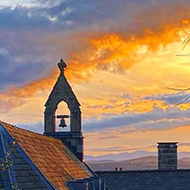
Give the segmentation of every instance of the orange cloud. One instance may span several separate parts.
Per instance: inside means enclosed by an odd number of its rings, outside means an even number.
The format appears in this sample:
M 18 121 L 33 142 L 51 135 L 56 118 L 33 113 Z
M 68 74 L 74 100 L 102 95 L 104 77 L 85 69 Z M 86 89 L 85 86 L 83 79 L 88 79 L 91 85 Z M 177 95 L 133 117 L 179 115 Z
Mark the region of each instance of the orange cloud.
M 95 34 L 91 33 L 86 36 L 82 36 L 79 41 L 84 40 L 79 49 L 80 43 L 76 48 L 74 44 L 79 43 L 75 36 L 72 41 L 72 35 L 67 39 L 71 39 L 71 46 L 75 48 L 70 50 L 67 56 L 69 65 L 66 74 L 69 80 L 76 82 L 90 80 L 91 77 L 96 70 L 105 70 L 113 72 L 122 73 L 126 70 L 131 67 L 135 64 L 143 61 L 144 57 L 148 56 L 148 52 L 157 51 L 161 47 L 165 47 L 169 44 L 176 42 L 180 42 L 182 39 L 182 33 L 188 29 L 189 24 L 188 19 L 182 20 L 176 24 L 166 24 L 160 28 L 162 30 L 154 30 L 145 27 L 141 35 L 137 34 L 132 35 L 128 34 L 125 35 L 117 33 Z M 51 88 L 55 81 L 58 74 L 57 70 L 51 71 L 49 76 L 40 79 L 29 83 L 20 88 L 12 88 L 5 92 L 0 94 L 1 101 L 1 105 L 3 103 L 11 106 L 5 106 L 7 110 L 11 109 L 17 105 L 17 103 L 21 104 L 24 103 L 23 98 L 33 97 L 37 91 L 44 91 Z M 18 98 L 22 98 L 22 100 L 18 101 Z
M 20 106 L 26 103 L 27 103 L 27 98 L 33 97 L 38 91 L 44 91 L 52 87 L 55 82 L 55 80 L 57 76 L 57 71 L 54 71 L 48 76 L 35 81 L 33 81 L 24 86 L 20 88 L 11 88 L 6 91 L 7 92 L 0 93 L 0 112 L 7 112 L 12 109 L 13 109 L 18 106 Z
M 183 41 L 182 40 L 182 36 L 187 31 L 189 26 L 187 22 L 180 21 L 180 23 L 174 24 L 167 24 L 161 27 L 160 31 L 150 29 L 145 27 L 141 35 L 135 34 L 128 34 L 124 35 L 119 33 L 109 33 L 97 35 L 97 34 L 84 37 L 85 44 L 83 42 L 81 49 L 75 48 L 78 50 L 72 50 L 72 52 L 69 52 L 69 65 L 68 76 L 73 79 L 74 78 L 85 79 L 89 77 L 95 70 L 105 70 L 122 73 L 127 69 L 137 63 L 140 63 L 149 52 L 156 51 L 161 47 L 164 48 L 169 44 Z

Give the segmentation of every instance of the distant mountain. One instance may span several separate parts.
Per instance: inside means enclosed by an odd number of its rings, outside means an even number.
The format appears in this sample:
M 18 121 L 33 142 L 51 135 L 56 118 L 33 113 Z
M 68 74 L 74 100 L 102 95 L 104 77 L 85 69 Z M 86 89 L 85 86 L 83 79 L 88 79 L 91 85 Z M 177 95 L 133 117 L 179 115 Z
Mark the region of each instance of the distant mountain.
M 129 160 L 143 157 L 156 156 L 157 156 L 157 152 L 140 151 L 134 151 L 136 152 L 129 153 L 127 152 L 115 154 L 110 154 L 98 156 L 92 156 L 86 155 L 85 158 L 86 161 L 96 161 L 109 160 L 116 161 Z M 178 156 L 179 159 L 184 158 L 190 158 L 190 152 L 180 152 L 179 151 Z
M 94 157 L 95 156 L 90 156 L 86 155 L 85 158 L 86 161 L 90 161 L 91 160 L 95 161 L 108 160 L 118 161 L 125 160 L 135 159 L 136 158 L 148 156 L 156 156 L 157 154 L 156 152 L 140 151 L 134 151 L 136 152 L 129 153 L 127 152 L 115 154 L 110 154 L 98 156 Z
M 100 161 L 87 161 L 87 163 L 91 168 L 92 170 L 97 171 L 112 171 L 116 169 L 114 168 L 122 168 L 122 170 L 146 170 L 157 169 L 158 167 L 158 160 L 157 156 L 149 156 L 147 157 L 143 157 L 129 160 L 117 161 L 108 160 Z M 190 170 L 190 157 L 185 157 L 187 158 L 182 158 L 178 160 L 178 168 L 185 169 L 189 168 Z
M 97 171 L 112 171 L 116 169 L 114 168 L 122 168 L 124 170 L 130 170 L 147 169 L 155 169 L 157 166 L 157 157 L 155 156 L 150 156 L 148 157 L 143 157 L 129 160 L 119 161 L 110 161 L 112 160 L 106 161 L 87 161 L 87 163 L 91 168 L 92 170 Z

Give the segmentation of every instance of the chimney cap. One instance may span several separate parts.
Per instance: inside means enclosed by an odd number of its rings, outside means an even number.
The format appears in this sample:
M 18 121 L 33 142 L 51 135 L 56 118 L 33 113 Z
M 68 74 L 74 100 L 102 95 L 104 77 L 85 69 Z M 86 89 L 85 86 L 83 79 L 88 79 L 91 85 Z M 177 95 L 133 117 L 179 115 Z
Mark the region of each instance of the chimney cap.
M 157 142 L 157 144 L 178 144 L 178 142 Z
M 177 148 L 178 146 L 178 142 L 157 142 L 157 148 Z

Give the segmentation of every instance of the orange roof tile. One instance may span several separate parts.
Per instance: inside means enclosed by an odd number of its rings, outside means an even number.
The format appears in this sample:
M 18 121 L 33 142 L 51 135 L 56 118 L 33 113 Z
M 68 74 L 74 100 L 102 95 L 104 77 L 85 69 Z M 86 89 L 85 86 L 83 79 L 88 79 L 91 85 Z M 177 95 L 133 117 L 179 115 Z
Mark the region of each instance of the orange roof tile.
M 17 140 L 19 145 L 38 168 L 51 183 L 59 190 L 69 190 L 65 182 L 68 181 L 85 178 L 92 176 L 91 172 L 75 157 L 61 141 L 61 140 L 57 139 L 33 132 L 26 130 L 1 122 L 5 129 L 9 132 L 11 136 Z

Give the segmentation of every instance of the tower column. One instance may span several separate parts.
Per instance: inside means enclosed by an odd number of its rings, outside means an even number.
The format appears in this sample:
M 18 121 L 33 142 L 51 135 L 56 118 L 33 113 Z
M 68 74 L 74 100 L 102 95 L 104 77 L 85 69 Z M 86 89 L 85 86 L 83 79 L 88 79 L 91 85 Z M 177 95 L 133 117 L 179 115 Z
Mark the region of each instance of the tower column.
M 54 128 L 55 124 L 55 113 L 50 109 L 52 108 L 46 107 L 44 114 L 44 120 L 45 128 L 45 132 L 55 132 L 55 126 Z

